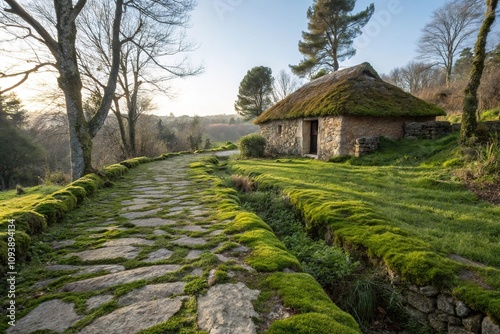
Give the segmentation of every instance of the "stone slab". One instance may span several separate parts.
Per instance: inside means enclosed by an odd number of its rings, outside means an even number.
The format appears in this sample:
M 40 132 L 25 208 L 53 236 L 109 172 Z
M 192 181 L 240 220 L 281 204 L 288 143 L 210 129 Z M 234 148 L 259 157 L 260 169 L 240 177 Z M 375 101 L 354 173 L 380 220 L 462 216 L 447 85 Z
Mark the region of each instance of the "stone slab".
M 133 211 L 120 214 L 121 217 L 128 219 L 134 219 L 147 216 L 149 215 L 153 215 L 157 213 L 162 210 L 162 208 L 159 208 L 155 209 L 147 211 Z
M 153 262 L 165 260 L 171 257 L 173 253 L 173 252 L 167 249 L 160 249 L 158 250 L 153 252 L 149 254 L 148 258 L 143 261 L 145 262 Z
M 201 255 L 205 252 L 198 250 L 191 250 L 186 257 L 186 259 L 191 260 L 197 259 L 201 257 Z
M 259 291 L 250 289 L 244 284 L 240 282 L 236 284 L 226 284 L 216 285 L 210 288 L 205 296 L 198 297 L 198 313 L 197 317 L 198 325 L 201 329 L 212 334 L 224 334 L 228 333 L 249 334 L 256 334 L 256 327 L 252 320 L 253 317 L 260 317 L 253 308 L 252 301 L 258 299 Z
M 134 290 L 119 298 L 118 303 L 121 307 L 122 306 L 128 305 L 144 301 L 150 301 L 158 299 L 166 298 L 183 293 L 186 283 L 184 282 L 175 282 L 173 283 L 167 283 L 161 284 L 147 285 L 141 288 Z
M 92 310 L 104 304 L 113 300 L 114 296 L 112 295 L 96 295 L 98 296 L 93 296 L 88 299 L 86 303 L 87 308 L 88 310 Z
M 83 317 L 78 315 L 77 315 L 74 309 L 74 304 L 70 303 L 66 303 L 56 299 L 44 302 L 38 306 L 24 317 L 17 320 L 14 327 L 10 327 L 7 331 L 8 334 L 13 334 L 17 333 L 24 334 L 33 332 L 39 330 L 50 330 L 59 333 L 63 332 Z
M 131 245 L 153 245 L 154 241 L 144 239 L 140 238 L 117 238 L 119 239 L 114 239 L 110 240 L 103 244 L 103 246 L 108 247 L 115 247 Z
M 65 292 L 83 292 L 99 290 L 109 287 L 132 282 L 144 279 L 150 279 L 164 275 L 178 270 L 182 267 L 178 265 L 159 265 L 157 266 L 143 267 L 97 277 L 74 282 L 66 284 L 61 290 Z
M 174 299 L 161 299 L 137 303 L 124 307 L 118 309 L 104 316 L 99 318 L 79 332 L 81 334 L 97 334 L 101 333 L 114 334 L 135 334 L 140 331 L 166 321 L 181 309 L 183 303 L 183 299 L 179 297 Z
M 207 242 L 205 239 L 201 238 L 195 238 L 184 236 L 176 240 L 173 240 L 172 243 L 182 246 L 201 246 L 207 244 Z
M 61 241 L 53 242 L 51 245 L 53 249 L 58 249 L 66 247 L 73 245 L 76 241 L 74 240 L 65 240 Z
M 183 226 L 176 228 L 179 230 L 191 232 L 205 232 L 209 231 L 205 228 L 197 225 L 185 225 L 187 226 Z
M 125 267 L 121 265 L 99 265 L 85 266 L 63 265 L 50 265 L 45 267 L 46 270 L 53 271 L 68 271 L 79 270 L 78 274 L 86 274 L 95 273 L 103 271 L 110 273 L 114 273 L 124 271 Z
M 102 260 L 109 259 L 115 259 L 119 258 L 132 259 L 136 257 L 140 251 L 140 249 L 136 247 L 130 246 L 115 246 L 113 247 L 105 247 L 96 249 L 88 250 L 76 253 L 69 254 L 69 256 L 78 256 L 84 261 Z
M 145 219 L 136 219 L 131 221 L 135 226 L 140 227 L 151 227 L 166 226 L 176 224 L 177 222 L 173 220 L 169 220 L 158 218 L 149 218 Z

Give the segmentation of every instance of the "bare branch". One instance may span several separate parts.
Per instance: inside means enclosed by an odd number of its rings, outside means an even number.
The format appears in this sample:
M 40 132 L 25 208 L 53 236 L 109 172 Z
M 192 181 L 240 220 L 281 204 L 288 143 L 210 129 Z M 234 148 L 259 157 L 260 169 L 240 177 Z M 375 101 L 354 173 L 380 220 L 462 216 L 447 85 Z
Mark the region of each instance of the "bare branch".
M 1 95 L 16 88 L 25 82 L 29 77 L 29 75 L 33 73 L 46 66 L 54 66 L 54 64 L 52 63 L 42 63 L 37 65 L 31 69 L 24 71 L 16 73 L 5 74 L 0 72 L 0 79 L 3 78 L 15 77 L 22 76 L 22 78 L 15 84 L 5 89 L 1 90 L 0 91 L 0 95 Z

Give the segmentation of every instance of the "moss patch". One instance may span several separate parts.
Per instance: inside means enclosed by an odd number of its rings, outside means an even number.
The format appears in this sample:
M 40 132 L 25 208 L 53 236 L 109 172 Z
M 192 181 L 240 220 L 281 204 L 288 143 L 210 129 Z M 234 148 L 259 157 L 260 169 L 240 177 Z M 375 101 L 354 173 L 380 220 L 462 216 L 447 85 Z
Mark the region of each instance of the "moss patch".
M 298 333 L 361 333 L 357 324 L 351 316 L 340 309 L 333 303 L 315 280 L 309 274 L 299 273 L 288 274 L 284 273 L 275 273 L 269 277 L 266 281 L 272 289 L 276 290 L 278 295 L 282 300 L 284 305 L 300 313 L 300 315 L 294 316 L 285 320 L 276 322 L 271 326 L 270 333 L 285 333 L 284 329 L 296 328 Z M 326 326 L 324 327 L 318 327 L 314 325 L 316 321 Z M 288 331 L 288 333 L 295 333 L 295 331 Z

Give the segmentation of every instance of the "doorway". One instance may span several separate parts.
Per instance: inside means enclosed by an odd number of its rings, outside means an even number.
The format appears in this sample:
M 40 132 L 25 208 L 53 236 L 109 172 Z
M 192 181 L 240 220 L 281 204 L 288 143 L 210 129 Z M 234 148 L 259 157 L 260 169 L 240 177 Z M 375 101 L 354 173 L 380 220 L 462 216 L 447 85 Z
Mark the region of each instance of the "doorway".
M 315 120 L 310 122 L 310 154 L 317 154 L 318 152 L 318 132 L 319 124 L 318 120 Z

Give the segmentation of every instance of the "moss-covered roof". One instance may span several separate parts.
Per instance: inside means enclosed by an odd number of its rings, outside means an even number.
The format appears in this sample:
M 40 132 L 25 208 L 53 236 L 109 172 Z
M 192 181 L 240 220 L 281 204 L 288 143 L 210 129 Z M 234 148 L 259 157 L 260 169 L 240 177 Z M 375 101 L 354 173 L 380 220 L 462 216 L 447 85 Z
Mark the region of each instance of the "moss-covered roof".
M 351 115 L 356 116 L 379 116 L 383 117 L 406 116 L 439 116 L 445 114 L 443 110 L 436 106 L 419 99 L 397 87 L 382 80 L 369 63 L 364 63 L 359 65 L 326 75 L 308 83 L 266 111 L 255 120 L 254 124 L 259 124 L 274 120 L 293 119 L 307 117 Z

